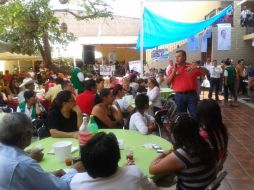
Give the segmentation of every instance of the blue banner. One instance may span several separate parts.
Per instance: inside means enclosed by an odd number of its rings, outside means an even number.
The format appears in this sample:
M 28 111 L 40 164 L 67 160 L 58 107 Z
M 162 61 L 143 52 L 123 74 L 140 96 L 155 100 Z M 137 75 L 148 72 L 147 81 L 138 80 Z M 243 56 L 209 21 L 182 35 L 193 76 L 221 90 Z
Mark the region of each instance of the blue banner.
M 194 35 L 198 33 L 215 22 L 222 17 L 223 17 L 230 11 L 232 11 L 232 6 L 230 5 L 223 10 L 219 13 L 211 18 L 208 18 L 210 19 L 199 22 L 191 23 L 187 23 L 177 22 L 160 16 L 150 11 L 146 8 L 144 9 L 143 18 L 143 26 L 144 36 L 143 45 L 144 49 L 148 49 L 156 47 L 162 45 L 176 42 L 182 40 L 183 40 Z M 136 45 L 136 49 L 140 49 L 140 35 L 139 33 L 138 41 Z

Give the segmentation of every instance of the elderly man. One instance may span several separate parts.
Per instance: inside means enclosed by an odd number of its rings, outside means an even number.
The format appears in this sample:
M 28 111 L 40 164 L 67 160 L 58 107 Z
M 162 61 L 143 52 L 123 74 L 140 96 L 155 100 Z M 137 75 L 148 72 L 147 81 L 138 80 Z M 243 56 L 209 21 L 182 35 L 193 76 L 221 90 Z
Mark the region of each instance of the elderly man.
M 25 114 L 21 113 L 12 113 L 4 115 L 1 121 L 0 126 L 0 177 L 0 189 L 17 190 L 69 190 L 69 183 L 73 175 L 77 173 L 76 169 L 72 168 L 70 172 L 64 175 L 60 178 L 55 176 L 52 174 L 44 172 L 35 160 L 28 156 L 24 149 L 31 144 L 32 130 L 32 126 L 31 122 Z M 56 175 L 60 175 L 59 171 Z
M 176 64 L 172 67 L 171 68 L 168 73 L 168 78 L 166 79 L 167 83 L 173 84 L 172 85 L 172 87 L 176 94 L 175 95 L 175 100 L 177 107 L 177 111 L 180 112 L 187 112 L 187 109 L 191 115 L 195 117 L 196 115 L 196 108 L 198 101 L 198 96 L 196 91 L 197 87 L 197 77 L 199 76 L 203 76 L 207 71 L 206 69 L 199 66 L 195 64 L 190 64 L 186 62 L 187 57 L 186 56 L 186 52 L 183 50 L 180 50 L 176 51 Z

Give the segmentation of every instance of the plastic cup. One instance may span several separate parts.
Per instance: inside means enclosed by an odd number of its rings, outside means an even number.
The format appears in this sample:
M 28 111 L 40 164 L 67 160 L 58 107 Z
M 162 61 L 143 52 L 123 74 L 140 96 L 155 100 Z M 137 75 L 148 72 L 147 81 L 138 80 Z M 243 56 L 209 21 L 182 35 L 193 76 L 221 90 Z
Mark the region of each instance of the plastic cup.
M 70 158 L 71 156 L 71 152 L 72 142 L 68 141 L 59 141 L 61 142 L 54 143 L 53 146 L 54 152 L 56 156 L 59 161 L 65 161 L 66 158 Z
M 134 161 L 134 154 L 132 149 L 131 148 L 127 148 L 126 151 L 126 159 L 130 161 Z
M 66 166 L 71 166 L 73 163 L 73 159 L 71 158 L 66 158 L 65 161 Z
M 119 149 L 124 149 L 124 143 L 123 139 L 118 139 L 117 142 L 118 140 Z

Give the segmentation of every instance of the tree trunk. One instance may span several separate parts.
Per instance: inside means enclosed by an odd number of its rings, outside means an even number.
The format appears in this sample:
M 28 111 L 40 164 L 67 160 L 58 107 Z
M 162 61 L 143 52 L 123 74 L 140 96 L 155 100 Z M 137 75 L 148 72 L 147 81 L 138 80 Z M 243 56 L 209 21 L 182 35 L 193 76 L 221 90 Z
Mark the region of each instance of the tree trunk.
M 51 69 L 52 67 L 52 63 L 51 50 L 48 37 L 48 33 L 46 31 L 43 35 L 43 44 L 44 48 L 43 49 L 44 51 L 42 55 L 43 61 L 46 67 Z

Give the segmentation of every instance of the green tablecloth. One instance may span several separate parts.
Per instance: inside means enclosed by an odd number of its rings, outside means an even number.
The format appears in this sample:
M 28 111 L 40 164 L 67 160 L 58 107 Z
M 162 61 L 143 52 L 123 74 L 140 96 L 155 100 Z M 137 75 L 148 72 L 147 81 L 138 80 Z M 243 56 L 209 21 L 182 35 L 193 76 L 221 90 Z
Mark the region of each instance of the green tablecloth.
M 160 88 L 160 92 L 161 98 L 167 99 L 170 95 L 174 92 L 173 89 L 169 88 Z
M 149 176 L 151 176 L 149 173 L 149 166 L 152 161 L 157 157 L 158 153 L 153 149 L 148 149 L 144 147 L 144 144 L 149 143 L 153 143 L 158 145 L 164 149 L 164 150 L 171 149 L 172 145 L 166 140 L 154 135 L 142 135 L 136 131 L 125 130 L 117 129 L 106 129 L 102 131 L 108 132 L 112 132 L 116 135 L 118 139 L 123 139 L 124 143 L 124 148 L 121 152 L 121 159 L 118 166 L 123 166 L 126 162 L 126 151 L 125 151 L 127 147 L 132 149 L 134 153 L 134 157 L 136 165 L 146 174 Z M 52 149 L 52 145 L 56 142 L 65 140 L 72 141 L 73 146 L 79 146 L 77 139 L 63 138 L 52 138 L 50 137 L 33 143 L 27 148 L 32 148 L 41 145 L 44 149 L 44 157 L 40 164 L 43 169 L 47 171 L 52 171 L 54 170 L 67 168 L 64 162 L 58 161 L 55 155 L 49 154 L 47 153 Z M 78 150 L 71 155 L 74 157 L 79 155 Z

